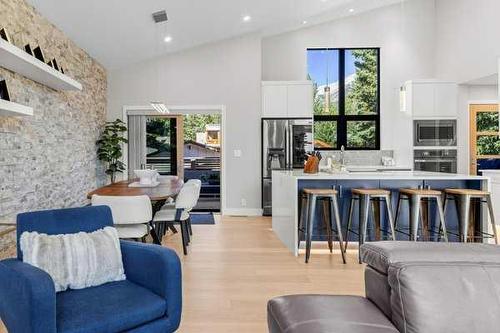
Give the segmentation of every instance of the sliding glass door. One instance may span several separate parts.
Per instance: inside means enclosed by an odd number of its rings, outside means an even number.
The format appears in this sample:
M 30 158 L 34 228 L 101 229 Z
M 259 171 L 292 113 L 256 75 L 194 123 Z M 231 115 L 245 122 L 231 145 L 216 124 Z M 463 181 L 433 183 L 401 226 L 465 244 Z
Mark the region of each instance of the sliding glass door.
M 128 116 L 129 128 L 129 159 L 129 177 L 134 177 L 134 170 L 141 169 L 153 169 L 158 170 L 161 175 L 177 175 L 177 122 L 176 118 L 169 117 L 149 116 Z

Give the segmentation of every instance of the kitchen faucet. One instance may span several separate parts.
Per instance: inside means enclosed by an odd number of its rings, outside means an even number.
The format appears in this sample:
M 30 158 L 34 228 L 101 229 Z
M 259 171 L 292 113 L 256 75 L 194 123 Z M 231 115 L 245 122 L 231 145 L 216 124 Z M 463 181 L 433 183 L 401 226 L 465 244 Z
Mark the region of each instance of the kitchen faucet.
M 345 156 L 345 149 L 344 145 L 342 145 L 340 151 L 340 164 L 343 169 L 346 165 Z

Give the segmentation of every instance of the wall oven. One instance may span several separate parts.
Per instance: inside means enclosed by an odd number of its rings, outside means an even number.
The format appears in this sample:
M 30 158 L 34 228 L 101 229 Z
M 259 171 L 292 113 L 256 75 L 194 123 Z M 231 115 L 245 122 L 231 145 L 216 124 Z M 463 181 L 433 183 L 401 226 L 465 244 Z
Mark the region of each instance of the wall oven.
M 414 150 L 414 170 L 417 171 L 442 172 L 443 173 L 457 173 L 457 150 L 435 149 L 437 150 Z
M 447 120 L 414 120 L 414 146 L 457 146 L 457 120 L 445 119 Z

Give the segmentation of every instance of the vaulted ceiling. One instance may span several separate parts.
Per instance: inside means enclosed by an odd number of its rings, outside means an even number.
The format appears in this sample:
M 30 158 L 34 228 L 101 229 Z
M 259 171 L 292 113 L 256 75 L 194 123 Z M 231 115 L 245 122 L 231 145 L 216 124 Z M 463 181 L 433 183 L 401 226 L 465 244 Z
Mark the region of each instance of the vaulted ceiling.
M 130 0 L 90 0 L 72 1 L 50 0 L 28 0 L 39 12 L 107 68 L 112 69 L 121 67 L 148 59 L 164 53 L 174 52 L 200 45 L 253 32 L 259 32 L 266 35 L 282 32 L 350 15 L 354 15 L 365 11 L 404 0 L 148 0 L 144 1 Z M 155 24 L 150 14 L 163 9 L 167 11 L 169 19 L 167 23 Z M 165 36 L 171 36 L 171 42 L 164 42 Z

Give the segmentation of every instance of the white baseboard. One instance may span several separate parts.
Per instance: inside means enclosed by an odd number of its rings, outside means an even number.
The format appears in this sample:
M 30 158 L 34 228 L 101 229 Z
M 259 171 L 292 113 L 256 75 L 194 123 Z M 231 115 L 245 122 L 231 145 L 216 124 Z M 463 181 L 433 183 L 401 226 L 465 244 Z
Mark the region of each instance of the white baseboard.
M 261 208 L 226 208 L 225 210 L 224 208 L 222 215 L 231 216 L 262 216 L 263 212 Z

